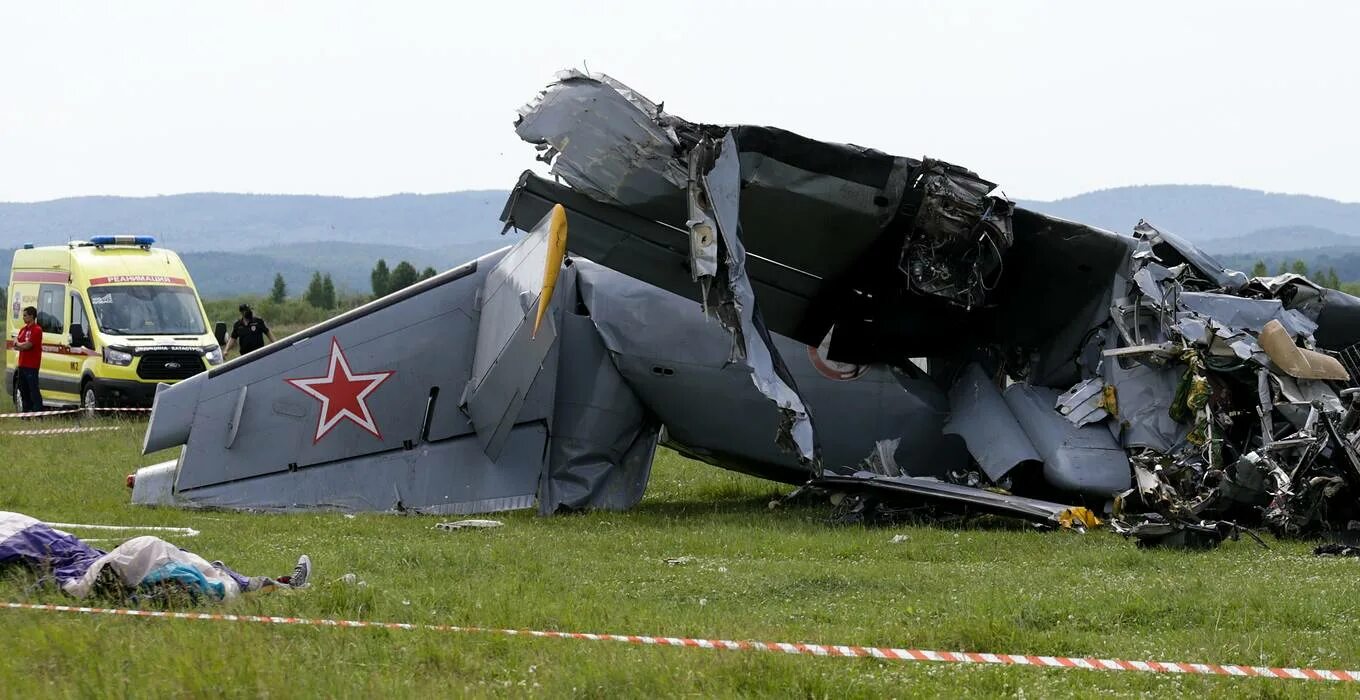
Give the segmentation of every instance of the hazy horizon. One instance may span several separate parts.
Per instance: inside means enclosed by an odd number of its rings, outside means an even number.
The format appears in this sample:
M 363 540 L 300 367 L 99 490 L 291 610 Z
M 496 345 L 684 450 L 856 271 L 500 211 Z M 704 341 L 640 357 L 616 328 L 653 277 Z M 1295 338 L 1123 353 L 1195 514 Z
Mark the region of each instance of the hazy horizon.
M 255 192 L 221 191 L 171 192 L 141 195 L 97 194 L 79 194 L 39 200 L 0 200 L 0 204 L 40 204 L 68 200 L 106 198 L 137 199 L 199 195 L 309 197 L 366 200 L 405 196 L 436 196 L 466 193 L 507 192 L 512 188 L 508 186 L 500 188 L 493 187 L 457 190 L 422 192 L 394 192 L 383 194 L 361 195 L 346 195 L 309 192 Z M 1360 204 L 1360 201 L 1342 200 L 1304 192 L 1281 192 L 1242 187 L 1234 185 L 1203 183 L 1162 183 L 1133 184 L 1106 187 L 1045 199 L 1029 197 L 1015 198 L 1027 201 L 1053 203 L 1105 191 L 1136 188 L 1171 187 L 1221 187 L 1274 195 L 1308 197 L 1348 204 Z

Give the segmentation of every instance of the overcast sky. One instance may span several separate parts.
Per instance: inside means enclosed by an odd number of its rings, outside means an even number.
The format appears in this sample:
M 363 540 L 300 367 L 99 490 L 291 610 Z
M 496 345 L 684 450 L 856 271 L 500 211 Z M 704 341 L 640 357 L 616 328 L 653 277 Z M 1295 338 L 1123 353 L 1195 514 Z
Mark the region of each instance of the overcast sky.
M 5 3 L 0 6 L 0 201 L 31 201 L 90 194 L 144 195 L 213 191 L 361 196 L 511 187 L 519 171 L 534 165 L 532 149 L 512 133 L 513 113 L 565 66 L 609 73 L 690 121 L 774 124 L 818 139 L 856 143 L 900 155 L 937 157 L 972 168 L 1014 197 L 1048 199 L 1129 184 L 1210 183 L 1360 201 L 1360 2 L 1089 2 L 740 2 L 595 2 L 572 9 L 569 2 L 510 1 L 352 4 L 327 2 Z

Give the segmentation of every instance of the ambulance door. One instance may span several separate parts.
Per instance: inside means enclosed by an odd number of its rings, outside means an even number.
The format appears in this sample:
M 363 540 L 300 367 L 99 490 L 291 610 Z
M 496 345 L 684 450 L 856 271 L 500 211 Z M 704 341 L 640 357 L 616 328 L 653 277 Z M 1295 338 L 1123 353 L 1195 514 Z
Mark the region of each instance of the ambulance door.
M 91 317 L 83 300 L 83 295 L 73 287 L 69 294 L 70 303 L 69 308 L 70 315 L 67 331 L 69 341 L 68 346 L 71 353 L 70 360 L 70 368 L 75 374 L 76 381 L 80 381 L 83 375 L 85 360 L 94 354 L 95 345 Z M 76 330 L 80 330 L 80 337 L 76 336 Z M 80 389 L 77 385 L 77 395 Z
M 79 365 L 72 369 L 72 359 L 66 334 L 66 320 L 69 316 L 66 284 L 39 284 L 38 293 L 38 323 L 43 331 L 43 351 L 39 379 L 44 400 L 59 403 L 73 403 L 78 401 L 79 383 Z

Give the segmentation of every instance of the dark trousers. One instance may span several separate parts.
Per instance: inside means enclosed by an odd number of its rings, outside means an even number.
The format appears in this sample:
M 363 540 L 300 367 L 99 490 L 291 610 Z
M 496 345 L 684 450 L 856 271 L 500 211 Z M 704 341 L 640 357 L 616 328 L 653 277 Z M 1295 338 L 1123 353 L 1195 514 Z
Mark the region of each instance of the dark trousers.
M 39 371 L 35 368 L 18 367 L 15 371 L 14 379 L 22 405 L 19 411 L 26 412 L 34 412 L 43 410 L 43 404 L 39 386 Z

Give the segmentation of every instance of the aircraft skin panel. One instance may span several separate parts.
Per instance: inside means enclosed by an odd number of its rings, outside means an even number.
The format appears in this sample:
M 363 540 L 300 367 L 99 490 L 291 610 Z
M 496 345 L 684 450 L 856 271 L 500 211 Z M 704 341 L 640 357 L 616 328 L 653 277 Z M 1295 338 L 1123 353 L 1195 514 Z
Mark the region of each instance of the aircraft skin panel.
M 536 337 L 531 337 L 532 319 L 525 316 L 509 342 L 490 364 L 473 394 L 468 398 L 466 408 L 484 450 L 493 460 L 498 458 L 512 427 L 519 418 L 529 396 L 530 388 L 541 375 L 558 338 L 556 324 L 551 316 L 547 316 Z M 549 378 L 557 373 L 551 369 L 546 374 Z
M 525 236 L 491 267 L 482 285 L 477 303 L 479 318 L 472 373 L 472 389 L 486 375 L 492 364 L 513 341 L 516 332 L 526 316 L 531 318 L 539 295 L 547 252 L 546 224 L 541 222 L 539 226 Z
M 640 502 L 648 482 L 661 423 L 619 373 L 590 318 L 565 309 L 561 315 L 562 330 L 558 358 L 557 386 L 549 460 L 550 469 L 541 504 L 545 514 L 559 508 L 577 509 L 589 507 L 624 510 Z M 563 300 L 576 298 L 574 289 Z
M 667 439 L 708 462 L 788 483 L 804 483 L 811 471 L 775 442 L 779 418 L 776 408 L 756 390 L 749 371 L 728 363 L 733 339 L 716 321 L 705 317 L 699 304 L 587 260 L 576 260 L 582 300 L 624 378 L 666 426 Z M 967 453 L 961 440 L 941 433 L 949 409 L 946 394 L 927 379 L 907 379 L 880 365 L 851 368 L 846 377 L 836 373 L 838 366 L 817 355 L 820 371 L 813 359 L 817 350 L 789 338 L 772 334 L 776 349 L 784 359 L 809 407 L 821 444 L 823 463 L 829 467 L 855 465 L 870 454 L 878 440 L 898 439 L 898 464 L 914 475 L 940 475 L 967 462 Z
M 471 365 L 475 329 L 473 304 L 489 265 L 483 264 L 478 271 L 298 341 L 238 368 L 209 377 L 200 392 L 178 485 L 188 489 L 397 449 L 420 439 L 433 387 L 440 387 L 434 413 L 442 417 L 441 435 L 457 433 L 456 402 Z M 239 416 L 234 416 L 241 386 L 248 388 Z M 235 441 L 227 445 L 228 424 L 238 422 Z M 329 392 L 337 392 L 334 407 L 325 403 Z M 438 347 L 440 360 L 431 362 L 430 349 Z
M 548 430 L 541 422 L 516 426 L 501 460 L 494 462 L 486 457 L 472 434 L 442 442 L 417 445 L 415 449 L 358 457 L 334 463 L 189 490 L 182 489 L 176 495 L 178 502 L 191 506 L 283 510 L 298 508 L 333 508 L 349 511 L 376 511 L 405 510 L 437 514 L 470 514 L 532 507 L 536 498 Z
M 699 303 L 699 287 L 688 272 L 689 239 L 686 232 L 592 200 L 581 193 L 526 172 L 522 176 L 502 215 L 508 225 L 520 227 L 528 222 L 537 221 L 557 202 L 567 207 L 571 230 L 566 243 L 570 252 L 670 292 Z M 747 256 L 747 265 L 762 315 L 772 330 L 788 335 L 803 322 L 811 299 L 821 292 L 824 282 L 816 276 L 766 259 L 756 253 Z
M 616 366 L 630 386 L 666 427 L 668 437 L 688 446 L 701 449 L 718 446 L 724 451 L 748 456 L 753 460 L 770 464 L 769 477 L 789 483 L 802 483 L 810 476 L 810 469 L 798 464 L 796 456 L 784 452 L 775 444 L 779 423 L 778 411 L 752 384 L 749 372 L 734 365 L 725 369 L 718 366 L 681 362 L 668 358 L 623 355 L 615 358 Z
M 152 418 L 149 422 L 143 440 L 143 455 L 161 450 L 183 445 L 188 441 L 199 399 L 199 392 L 209 380 L 208 374 L 200 373 L 173 385 L 158 384 L 153 401 Z
M 477 327 L 471 379 L 466 385 L 460 405 L 469 417 L 484 449 L 493 460 L 498 457 L 514 424 L 532 419 L 552 420 L 552 396 L 556 375 L 557 322 L 554 317 L 559 304 L 551 304 L 545 323 L 535 331 L 535 320 L 546 271 L 550 217 L 544 217 L 534 229 L 520 240 L 489 272 L 479 295 L 480 316 Z M 557 287 L 564 289 L 564 297 L 574 297 L 573 270 L 569 268 L 563 273 L 559 268 Z
M 830 362 L 820 350 L 775 334 L 774 339 L 811 411 L 820 442 L 824 467 L 835 470 L 853 467 L 869 456 L 879 440 L 898 440 L 895 461 L 908 475 L 940 477 L 967 464 L 968 456 L 964 442 L 941 432 L 950 412 L 947 395 L 929 379 L 909 377 L 884 365 L 856 365 Z

